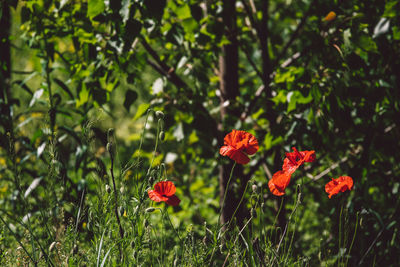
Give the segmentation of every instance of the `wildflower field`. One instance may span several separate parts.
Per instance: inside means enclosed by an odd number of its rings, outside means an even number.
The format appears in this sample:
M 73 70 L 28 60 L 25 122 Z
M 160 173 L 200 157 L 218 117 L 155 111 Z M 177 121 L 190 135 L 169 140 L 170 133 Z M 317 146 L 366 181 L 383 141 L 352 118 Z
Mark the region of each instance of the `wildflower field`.
M 396 0 L 346 1 L 326 0 L 0 0 L 0 266 L 399 266 L 400 258 L 400 163 L 400 2 Z

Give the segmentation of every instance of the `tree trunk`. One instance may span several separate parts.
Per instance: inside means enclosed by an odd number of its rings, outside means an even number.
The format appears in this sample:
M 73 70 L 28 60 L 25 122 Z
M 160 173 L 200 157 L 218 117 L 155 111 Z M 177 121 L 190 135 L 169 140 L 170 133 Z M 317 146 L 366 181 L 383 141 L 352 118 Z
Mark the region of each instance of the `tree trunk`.
M 221 50 L 221 54 L 219 58 L 220 86 L 220 98 L 221 122 L 218 127 L 223 136 L 230 131 L 233 123 L 228 123 L 228 118 L 240 118 L 240 110 L 233 107 L 235 99 L 239 96 L 238 67 L 238 49 L 236 17 L 236 12 L 235 7 L 236 1 L 232 0 L 223 0 L 223 6 L 222 19 L 224 26 L 225 35 L 230 43 L 223 46 Z M 239 203 L 241 195 L 244 191 L 244 187 L 247 181 L 244 181 L 243 169 L 241 165 L 236 165 L 230 185 L 230 189 L 226 187 L 233 164 L 233 162 L 220 166 L 219 178 L 220 192 L 220 204 L 222 205 L 225 192 L 228 189 L 224 207 L 222 208 L 221 223 L 223 224 L 229 222 L 232 218 L 233 214 Z M 243 225 L 245 214 L 242 204 L 235 215 L 238 225 Z M 241 179 L 238 192 L 232 191 L 232 186 L 237 178 Z
M 0 97 L 2 101 L 1 106 L 0 104 L 1 113 L 9 118 L 5 120 L 2 120 L 2 122 L 5 132 L 12 132 L 12 122 L 10 112 L 10 88 L 11 68 L 10 45 L 9 37 L 10 33 L 10 9 L 7 1 L 3 1 L 1 8 L 0 29 L 0 87 Z

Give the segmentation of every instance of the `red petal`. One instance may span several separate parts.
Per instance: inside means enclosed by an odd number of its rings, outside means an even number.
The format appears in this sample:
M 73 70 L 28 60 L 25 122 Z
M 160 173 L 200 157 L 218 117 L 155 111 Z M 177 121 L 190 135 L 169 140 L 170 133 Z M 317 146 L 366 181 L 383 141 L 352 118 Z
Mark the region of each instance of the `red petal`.
M 236 142 L 237 137 L 236 136 L 238 131 L 236 130 L 232 130 L 232 132 L 231 132 L 225 136 L 224 140 L 224 144 L 229 146 L 233 146 L 237 143 Z
M 252 135 L 250 133 L 246 133 L 249 135 L 248 143 L 243 151 L 249 155 L 253 155 L 254 154 L 258 151 L 259 147 L 257 139 Z
M 285 194 L 285 189 L 288 185 L 290 183 L 291 175 L 292 174 L 283 171 L 280 171 L 276 172 L 268 183 L 269 188 L 271 192 L 275 195 L 280 196 Z
M 305 162 L 311 162 L 315 161 L 316 157 L 315 155 L 315 151 L 313 150 L 311 151 L 302 151 L 300 152 L 303 157 Z
M 168 198 L 164 197 L 158 193 L 154 190 L 149 190 L 148 193 L 150 199 L 156 202 L 159 202 L 168 200 Z
M 230 158 L 239 164 L 246 164 L 250 161 L 249 157 L 240 151 L 236 150 L 234 150 L 232 154 L 231 152 L 231 155 L 228 155 Z
M 236 149 L 231 146 L 222 146 L 220 150 L 220 154 L 224 156 L 227 156 L 233 160 L 240 164 L 246 164 L 250 161 L 249 157 L 242 152 Z
M 332 180 L 325 185 L 325 192 L 329 194 L 328 197 L 330 198 L 334 195 L 338 194 L 340 192 L 344 192 L 347 190 L 352 190 L 353 186 L 353 180 L 351 177 L 347 176 L 342 176 L 336 179 L 332 178 Z
M 312 162 L 316 159 L 315 152 L 316 151 L 300 151 L 300 152 L 294 147 L 291 148 L 295 151 L 293 152 L 285 152 L 286 156 L 282 169 L 285 171 L 291 172 L 292 173 L 300 166 L 305 162 Z
M 167 198 L 169 199 L 166 202 L 168 205 L 175 206 L 179 205 L 180 201 L 180 200 L 177 196 L 173 195 Z
M 296 171 L 299 166 L 298 164 L 292 164 L 294 163 L 287 158 L 285 158 L 284 161 L 282 168 L 282 171 L 288 173 L 288 174 L 292 174 Z
M 169 197 L 170 196 L 174 195 L 176 191 L 176 187 L 174 185 L 171 181 L 160 181 L 162 182 L 158 182 L 154 187 L 155 191 L 159 194 L 163 196 Z
M 220 154 L 223 156 L 227 156 L 227 155 L 232 153 L 233 150 L 236 150 L 231 146 L 222 146 L 220 149 Z
M 245 131 L 231 130 L 233 131 L 226 135 L 224 139 L 224 143 L 225 145 L 233 147 L 234 149 L 241 150 L 250 155 L 254 154 L 259 148 L 257 139 L 251 134 Z

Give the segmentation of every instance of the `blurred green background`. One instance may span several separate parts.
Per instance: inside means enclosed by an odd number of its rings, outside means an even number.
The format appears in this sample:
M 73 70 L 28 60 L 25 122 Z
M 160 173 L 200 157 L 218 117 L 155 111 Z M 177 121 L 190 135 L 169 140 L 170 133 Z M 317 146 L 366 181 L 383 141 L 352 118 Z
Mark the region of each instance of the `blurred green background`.
M 207 248 L 207 225 L 217 225 L 220 205 L 232 165 L 230 160 L 219 155 L 224 136 L 233 129 L 248 131 L 258 138 L 260 148 L 249 164 L 235 169 L 234 178 L 222 215 L 222 224 L 230 221 L 243 193 L 244 199 L 234 216 L 239 229 L 253 216 L 253 247 L 261 239 L 275 249 L 287 224 L 293 237 L 289 247 L 291 257 L 301 265 L 396 266 L 399 261 L 400 109 L 400 5 L 399 1 L 251 0 L 202 1 L 198 0 L 99 0 L 75 1 L 34 0 L 20 1 L 2 0 L 1 5 L 0 47 L 1 59 L 1 95 L 0 205 L 2 221 L 0 236 L 0 263 L 9 264 L 17 257 L 22 264 L 25 253 L 15 248 L 25 245 L 32 258 L 25 261 L 48 260 L 44 255 L 51 255 L 51 243 L 60 242 L 66 258 L 53 261 L 65 264 L 90 264 L 98 255 L 83 255 L 103 236 L 109 219 L 115 226 L 111 194 L 107 193 L 105 185 L 110 185 L 110 158 L 105 145 L 112 139 L 116 152 L 116 177 L 123 225 L 135 236 L 140 236 L 139 223 L 159 219 L 157 213 L 147 214 L 143 210 L 153 204 L 144 197 L 152 182 L 148 178 L 172 180 L 177 187 L 177 195 L 182 200 L 179 207 L 168 208 L 172 224 L 204 247 L 204 259 L 211 258 Z M 273 173 L 280 170 L 285 154 L 293 146 L 300 150 L 316 150 L 317 160 L 296 171 L 284 197 L 274 197 L 266 185 Z M 349 175 L 354 179 L 354 189 L 329 199 L 323 188 L 330 178 Z M 140 259 L 141 244 L 125 240 L 136 260 Z M 215 264 L 223 265 L 226 256 L 221 252 Z M 165 235 L 178 242 L 168 225 Z M 115 129 L 115 136 L 107 138 L 108 128 Z M 164 131 L 165 140 L 159 140 L 159 131 Z M 74 250 L 78 242 L 81 250 L 80 254 Z M 331 11 L 336 12 L 334 17 L 325 17 Z M 251 185 L 257 185 L 256 192 L 251 192 Z M 153 111 L 162 111 L 164 115 L 156 115 Z M 158 265 L 144 260 L 145 265 Z M 202 265 L 195 262 L 185 265 Z

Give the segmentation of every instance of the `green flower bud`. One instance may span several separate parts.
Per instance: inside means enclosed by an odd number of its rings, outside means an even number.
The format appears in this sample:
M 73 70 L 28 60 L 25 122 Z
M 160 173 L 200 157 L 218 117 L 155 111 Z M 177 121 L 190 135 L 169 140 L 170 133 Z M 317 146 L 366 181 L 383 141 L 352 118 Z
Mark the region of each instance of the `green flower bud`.
M 150 207 L 146 209 L 145 212 L 150 213 L 154 212 L 155 210 L 155 208 L 154 207 Z
M 111 193 L 111 189 L 109 185 L 106 185 L 105 188 L 107 193 Z
M 159 139 L 162 141 L 164 141 L 165 137 L 165 132 L 163 131 L 161 131 L 159 135 Z
M 157 118 L 162 119 L 164 118 L 164 113 L 161 111 L 156 111 L 155 113 L 157 117 Z

